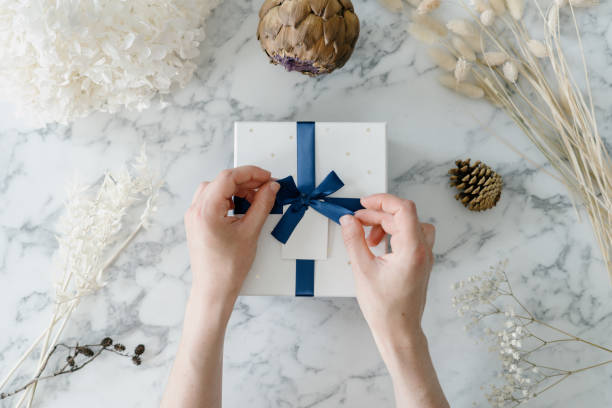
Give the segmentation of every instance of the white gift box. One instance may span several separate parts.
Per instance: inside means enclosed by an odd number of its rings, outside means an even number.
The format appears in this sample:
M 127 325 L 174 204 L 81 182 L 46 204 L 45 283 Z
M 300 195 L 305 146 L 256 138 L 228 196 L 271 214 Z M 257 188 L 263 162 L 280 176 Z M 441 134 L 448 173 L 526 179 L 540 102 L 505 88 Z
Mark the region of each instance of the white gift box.
M 283 215 L 270 214 L 259 237 L 255 261 L 242 287 L 241 295 L 283 295 L 294 296 L 296 292 L 296 259 L 314 259 L 314 296 L 343 297 L 355 297 L 355 288 L 349 259 L 346 252 L 339 225 L 309 207 L 286 244 L 282 244 L 270 233 Z M 318 122 L 314 124 L 315 132 L 315 185 L 318 185 L 333 169 L 344 183 L 343 187 L 329 197 L 358 198 L 387 191 L 386 128 L 385 123 L 352 123 Z M 271 171 L 273 177 L 280 179 L 292 175 L 297 184 L 297 122 L 235 122 L 234 166 L 255 165 Z M 383 242 L 372 251 L 378 254 L 384 253 L 385 243 Z

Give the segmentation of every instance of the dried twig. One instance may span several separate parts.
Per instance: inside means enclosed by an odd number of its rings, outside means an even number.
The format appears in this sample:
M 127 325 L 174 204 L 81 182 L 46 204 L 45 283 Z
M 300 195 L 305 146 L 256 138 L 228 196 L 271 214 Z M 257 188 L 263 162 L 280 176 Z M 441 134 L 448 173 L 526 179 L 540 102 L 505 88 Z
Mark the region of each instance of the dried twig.
M 10 392 L 0 392 L 0 400 L 8 398 L 24 391 L 41 381 L 53 378 L 58 376 L 72 373 L 82 369 L 96 359 L 104 352 L 112 353 L 121 356 L 130 358 L 135 365 L 140 365 L 142 361 L 141 355 L 145 352 L 145 346 L 141 344 L 136 346 L 132 354 L 127 353 L 124 345 L 120 343 L 113 344 L 113 340 L 109 337 L 105 337 L 99 344 L 91 344 L 70 346 L 63 343 L 56 343 L 44 359 L 42 364 L 35 376 L 23 385 Z M 68 351 L 64 364 L 58 369 L 51 374 L 43 375 L 50 359 L 59 349 L 64 349 Z

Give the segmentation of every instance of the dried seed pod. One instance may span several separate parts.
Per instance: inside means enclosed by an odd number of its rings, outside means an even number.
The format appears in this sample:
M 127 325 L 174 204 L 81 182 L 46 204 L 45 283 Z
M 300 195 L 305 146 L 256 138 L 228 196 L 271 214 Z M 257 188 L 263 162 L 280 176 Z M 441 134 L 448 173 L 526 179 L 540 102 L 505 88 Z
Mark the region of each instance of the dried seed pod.
M 505 53 L 501 52 L 485 52 L 483 55 L 483 59 L 486 64 L 490 66 L 497 66 L 502 64 L 507 61 L 507 56 Z
M 457 60 L 454 56 L 442 49 L 437 47 L 432 47 L 428 49 L 428 53 L 433 62 L 439 67 L 444 70 L 449 71 L 454 71 L 456 66 Z
M 135 347 L 134 354 L 139 355 L 143 354 L 145 351 L 145 346 L 142 344 L 140 344 Z
M 113 346 L 115 350 L 121 352 L 125 351 L 126 347 L 122 344 L 118 343 Z
M 516 64 L 512 61 L 506 61 L 503 66 L 502 69 L 504 76 L 508 81 L 512 83 L 516 83 L 518 76 L 518 69 Z
M 266 0 L 261 7 L 259 14 L 260 20 L 257 31 L 257 35 L 262 47 L 273 64 L 280 64 L 290 71 L 297 71 L 310 76 L 329 73 L 345 64 L 353 52 L 360 30 L 359 20 L 350 0 Z
M 436 9 L 440 6 L 441 0 L 422 0 L 415 11 L 419 14 L 426 14 Z
M 92 351 L 89 347 L 85 347 L 79 346 L 80 347 L 76 347 L 76 351 L 88 357 L 92 357 L 94 354 L 93 349 Z
M 101 345 L 104 347 L 109 347 L 113 344 L 113 340 L 109 337 L 105 337 L 101 342 Z
M 463 37 L 472 37 L 477 36 L 477 32 L 475 28 L 468 21 L 460 19 L 451 19 L 446 23 L 447 28 L 454 33 Z
M 462 57 L 468 61 L 472 62 L 476 60 L 476 56 L 472 48 L 467 45 L 464 40 L 458 37 L 454 37 L 451 39 L 451 43 L 458 53 Z
M 503 185 L 503 181 L 501 177 L 488 166 L 478 160 L 471 165 L 469 157 L 467 160 L 460 160 L 456 161 L 456 167 L 449 170 L 451 182 L 451 186 L 456 187 L 460 192 L 454 197 L 471 211 L 483 211 L 494 207 L 500 199 Z
M 439 82 L 444 86 L 455 91 L 460 94 L 474 99 L 478 99 L 484 97 L 484 90 L 476 85 L 465 82 L 458 83 L 453 76 L 448 75 L 444 75 L 439 78 Z
M 526 45 L 529 50 L 535 57 L 539 58 L 543 58 L 547 57 L 548 54 L 546 46 L 541 42 L 537 40 L 533 39 L 531 39 L 527 41 Z

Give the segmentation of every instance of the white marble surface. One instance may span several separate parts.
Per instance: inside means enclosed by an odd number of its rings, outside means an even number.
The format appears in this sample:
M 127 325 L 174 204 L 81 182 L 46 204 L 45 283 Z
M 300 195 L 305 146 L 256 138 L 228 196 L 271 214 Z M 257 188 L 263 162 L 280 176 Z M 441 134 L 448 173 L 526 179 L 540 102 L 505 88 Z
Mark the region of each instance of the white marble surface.
M 498 359 L 461 330 L 464 323 L 451 309 L 449 284 L 508 257 L 508 272 L 520 297 L 542 318 L 609 346 L 612 329 L 612 291 L 588 223 L 578 223 L 564 187 L 526 162 L 477 125 L 474 114 L 539 163 L 545 161 L 506 116 L 479 102 L 468 102 L 439 87 L 423 48 L 407 35 L 408 16 L 389 13 L 373 1 L 354 1 L 363 26 L 356 52 L 343 70 L 321 79 L 309 79 L 268 64 L 254 36 L 260 0 L 225 0 L 209 24 L 200 67 L 191 85 L 169 97 L 170 106 L 162 111 L 153 109 L 139 114 L 95 115 L 67 127 L 54 125 L 44 130 L 28 130 L 27 124 L 14 118 L 11 104 L 0 105 L 0 371 L 4 373 L 43 327 L 51 314 L 51 258 L 55 249 L 54 226 L 61 212 L 65 185 L 75 172 L 92 181 L 106 168 L 113 168 L 130 158 L 145 140 L 166 178 L 156 225 L 137 239 L 112 270 L 108 287 L 83 304 L 66 333 L 67 338 L 96 340 L 108 334 L 129 344 L 144 342 L 148 346 L 144 364 L 138 368 L 125 361 L 104 357 L 84 370 L 40 385 L 37 400 L 39 406 L 148 407 L 158 404 L 177 345 L 190 278 L 182 217 L 196 185 L 232 163 L 232 127 L 235 120 L 387 121 L 389 127 L 389 190 L 417 202 L 421 217 L 437 226 L 436 260 L 424 323 L 440 379 L 452 406 L 463 407 L 483 402 L 481 387 L 500 369 Z M 225 348 L 224 400 L 227 407 L 392 407 L 392 386 L 354 299 L 240 298 L 231 320 Z M 581 15 L 601 133 L 610 140 L 612 97 L 612 4 L 608 2 Z M 497 209 L 481 214 L 468 213 L 452 197 L 445 174 L 455 159 L 468 156 L 485 160 L 502 174 L 507 185 Z M 612 405 L 612 365 L 572 377 L 564 386 L 531 403 L 530 407 L 608 407 Z M 575 347 L 562 356 L 576 367 L 596 357 Z

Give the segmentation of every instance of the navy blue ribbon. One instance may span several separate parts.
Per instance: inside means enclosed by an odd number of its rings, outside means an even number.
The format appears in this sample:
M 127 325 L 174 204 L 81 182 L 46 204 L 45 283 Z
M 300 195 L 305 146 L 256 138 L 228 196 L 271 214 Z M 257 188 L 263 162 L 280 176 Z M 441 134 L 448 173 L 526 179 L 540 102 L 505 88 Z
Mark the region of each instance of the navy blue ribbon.
M 272 232 L 273 237 L 285 244 L 309 207 L 337 223 L 341 217 L 363 208 L 358 198 L 341 198 L 327 197 L 340 189 L 344 184 L 335 172 L 331 171 L 319 185 L 315 187 L 315 122 L 297 122 L 297 186 L 292 175 L 277 181 L 281 186 L 277 194 L 275 203 L 271 213 L 283 215 Z M 297 259 L 296 264 L 296 296 L 314 296 L 314 260 L 307 260 Z M 244 198 L 234 197 L 234 214 L 243 214 L 248 210 L 249 204 Z M 283 214 L 284 205 L 289 205 L 287 211 Z

